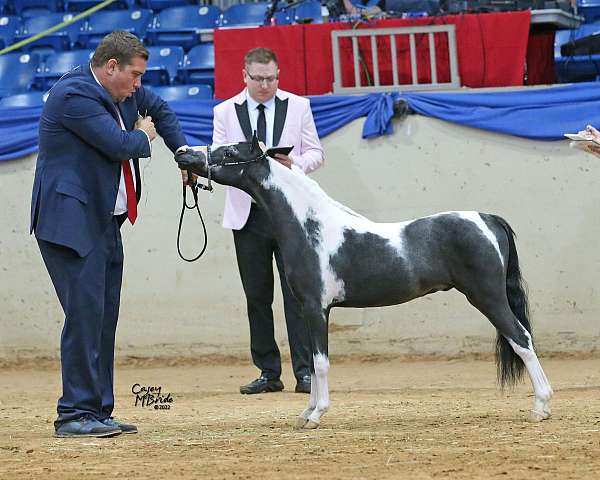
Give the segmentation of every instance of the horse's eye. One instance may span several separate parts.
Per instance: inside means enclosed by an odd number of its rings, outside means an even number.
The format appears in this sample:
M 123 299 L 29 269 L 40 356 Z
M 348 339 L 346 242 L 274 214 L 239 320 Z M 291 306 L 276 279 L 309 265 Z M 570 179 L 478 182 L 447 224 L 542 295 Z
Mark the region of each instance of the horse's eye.
M 228 156 L 235 156 L 239 155 L 239 151 L 238 151 L 237 147 L 233 146 L 229 146 L 226 152 L 227 157 Z

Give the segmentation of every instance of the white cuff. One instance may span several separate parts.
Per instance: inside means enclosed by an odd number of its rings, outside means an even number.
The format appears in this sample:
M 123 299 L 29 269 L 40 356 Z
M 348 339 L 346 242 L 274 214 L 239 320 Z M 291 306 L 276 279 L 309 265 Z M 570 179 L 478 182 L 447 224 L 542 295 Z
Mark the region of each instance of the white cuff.
M 151 157 L 152 153 L 152 143 L 148 134 L 144 130 L 140 128 L 140 129 L 146 136 L 147 137 L 150 151 L 150 155 L 147 158 Z

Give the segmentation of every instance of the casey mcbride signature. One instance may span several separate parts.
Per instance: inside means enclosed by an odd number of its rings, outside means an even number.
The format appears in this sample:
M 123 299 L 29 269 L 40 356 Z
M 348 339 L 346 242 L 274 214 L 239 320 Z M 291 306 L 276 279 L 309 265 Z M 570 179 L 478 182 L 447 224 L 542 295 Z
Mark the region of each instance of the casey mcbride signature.
M 148 407 L 152 407 L 156 410 L 170 410 L 173 400 L 171 393 L 162 393 L 162 386 L 143 386 L 136 382 L 132 387 L 131 391 L 136 397 L 134 406 Z

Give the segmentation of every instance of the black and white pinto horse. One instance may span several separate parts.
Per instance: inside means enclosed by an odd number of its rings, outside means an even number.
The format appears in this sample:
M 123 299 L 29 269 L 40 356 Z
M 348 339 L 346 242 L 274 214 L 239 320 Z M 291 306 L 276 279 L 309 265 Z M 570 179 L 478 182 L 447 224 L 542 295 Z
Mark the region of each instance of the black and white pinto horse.
M 469 302 L 488 318 L 497 331 L 496 354 L 499 381 L 502 386 L 515 384 L 526 368 L 532 383 L 535 397 L 529 421 L 540 421 L 551 417 L 550 400 L 553 393 L 534 350 L 526 296 L 522 283 L 513 231 L 506 221 L 498 216 L 470 211 L 447 212 L 398 223 L 379 223 L 373 222 L 330 198 L 315 181 L 268 158 L 255 139 L 249 142 L 221 146 L 195 147 L 175 156 L 180 168 L 247 192 L 270 216 L 283 259 L 287 282 L 300 304 L 310 332 L 313 360 L 311 372 L 311 392 L 308 406 L 298 417 L 297 428 L 316 428 L 329 407 L 328 371 L 328 318 L 331 307 L 373 307 L 400 304 L 437 291 L 455 288 L 464 294 Z

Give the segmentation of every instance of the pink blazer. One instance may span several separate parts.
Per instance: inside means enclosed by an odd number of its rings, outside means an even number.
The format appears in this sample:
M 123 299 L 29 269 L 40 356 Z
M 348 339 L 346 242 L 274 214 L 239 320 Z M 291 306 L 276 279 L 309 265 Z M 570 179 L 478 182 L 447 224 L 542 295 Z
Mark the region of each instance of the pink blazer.
M 290 155 L 293 162 L 293 168 L 299 168 L 303 173 L 308 173 L 320 167 L 323 162 L 323 151 L 317 133 L 313 118 L 309 100 L 285 91 L 278 90 L 276 94 L 275 116 L 273 138 L 273 146 L 295 146 Z M 252 135 L 249 118 L 246 106 L 246 90 L 214 107 L 214 119 L 213 144 L 223 144 L 248 141 Z M 223 227 L 238 230 L 244 227 L 249 215 L 251 203 L 251 197 L 244 192 L 233 187 L 227 187 L 223 219 Z

